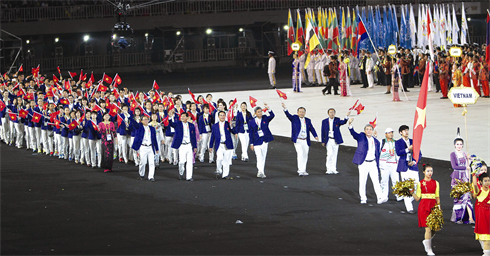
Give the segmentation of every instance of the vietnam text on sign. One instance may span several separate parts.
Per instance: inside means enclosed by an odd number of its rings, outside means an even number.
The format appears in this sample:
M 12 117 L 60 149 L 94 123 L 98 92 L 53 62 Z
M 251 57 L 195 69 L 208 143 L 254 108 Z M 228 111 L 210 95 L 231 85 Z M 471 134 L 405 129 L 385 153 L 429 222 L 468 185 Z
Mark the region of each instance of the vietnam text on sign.
M 448 96 L 452 103 L 455 104 L 474 104 L 478 101 L 479 96 L 475 89 L 470 87 L 453 87 L 450 91 Z

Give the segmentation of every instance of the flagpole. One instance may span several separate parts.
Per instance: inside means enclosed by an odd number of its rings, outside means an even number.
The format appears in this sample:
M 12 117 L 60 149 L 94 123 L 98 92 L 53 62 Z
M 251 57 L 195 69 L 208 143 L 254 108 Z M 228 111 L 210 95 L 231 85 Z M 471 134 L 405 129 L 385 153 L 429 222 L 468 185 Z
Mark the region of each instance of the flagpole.
M 370 36 L 368 31 L 367 30 L 366 28 L 366 32 L 371 43 L 374 49 L 374 52 L 375 50 L 377 57 L 378 55 L 378 53 L 374 44 Z M 363 23 L 364 25 L 365 23 L 362 19 L 360 15 L 358 13 L 359 18 Z

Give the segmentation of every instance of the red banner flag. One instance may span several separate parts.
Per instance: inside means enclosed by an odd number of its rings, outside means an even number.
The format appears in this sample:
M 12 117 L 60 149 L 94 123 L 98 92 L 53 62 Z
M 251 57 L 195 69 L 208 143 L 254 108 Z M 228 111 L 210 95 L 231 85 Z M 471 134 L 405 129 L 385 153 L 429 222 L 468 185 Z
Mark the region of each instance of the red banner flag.
M 113 83 L 112 82 L 112 78 L 104 73 L 103 77 L 103 81 L 109 84 Z
M 237 99 L 235 98 L 232 102 L 229 107 L 229 109 L 232 109 L 235 104 L 237 103 Z
M 121 116 L 118 114 L 117 117 L 117 125 L 118 127 L 122 124 L 123 120 Z
M 94 76 L 92 71 L 91 76 L 89 80 L 91 83 L 95 82 Z
M 287 100 L 287 95 L 279 90 L 277 88 L 276 91 L 278 93 L 279 97 L 283 98 L 283 99 Z
M 53 81 L 56 85 L 59 81 L 59 80 L 53 73 Z
M 118 85 L 120 85 L 122 82 L 122 80 L 118 74 L 116 74 L 114 78 L 114 87 L 116 87 L 117 89 Z
M 106 92 L 108 89 L 109 88 L 101 84 L 98 88 L 97 91 L 102 92 Z
M 56 116 L 60 114 L 60 111 L 59 110 L 53 113 L 49 114 L 50 118 L 50 122 L 54 122 L 56 118 Z
M 422 83 L 421 90 L 420 90 L 414 119 L 413 140 L 413 157 L 418 164 L 419 160 L 420 154 L 420 149 L 422 140 L 423 132 L 426 126 L 426 110 L 428 89 L 429 73 L 430 68 L 426 68 Z
M 42 117 L 42 114 L 38 113 L 39 112 L 34 111 L 32 117 L 32 121 L 35 123 L 39 123 Z
M 375 129 L 377 124 L 377 117 L 371 122 L 368 123 L 370 124 L 374 127 L 372 128 Z
M 364 111 L 365 107 L 360 103 L 359 104 L 356 108 L 353 109 L 357 111 L 357 115 L 359 115 Z
M 194 102 L 194 103 L 199 104 L 199 103 L 196 99 L 194 94 L 191 92 L 189 88 L 188 87 L 188 91 L 191 97 Z
M 157 83 L 156 84 L 156 80 L 154 80 L 153 87 L 155 90 L 159 90 L 159 87 Z
M 0 101 L 0 111 L 3 111 L 4 110 L 6 106 L 4 102 L 1 100 Z
M 256 104 L 258 100 L 251 96 L 249 96 L 249 99 L 251 107 L 254 108 L 258 105 Z
M 65 105 L 69 105 L 69 101 L 66 99 L 61 99 L 60 98 L 59 103 Z
M 17 114 L 10 112 L 8 113 L 11 121 L 17 121 Z
M 20 68 L 19 66 L 18 72 L 23 72 L 24 71 L 23 66 L 23 64 L 21 64 Z
M 61 77 L 61 73 L 60 68 L 58 65 L 57 70 Z
M 72 79 L 75 77 L 76 77 L 77 73 L 76 72 L 72 72 L 68 71 L 69 74 Z
M 73 120 L 68 126 L 69 130 L 71 130 L 75 129 L 78 125 L 77 121 L 75 120 Z
M 29 112 L 23 109 L 20 109 L 18 114 L 19 116 L 19 117 L 23 118 L 27 117 L 28 113 Z
M 360 99 L 358 98 L 354 105 L 350 108 L 348 109 L 350 110 L 354 110 L 356 108 L 357 104 L 358 103 Z

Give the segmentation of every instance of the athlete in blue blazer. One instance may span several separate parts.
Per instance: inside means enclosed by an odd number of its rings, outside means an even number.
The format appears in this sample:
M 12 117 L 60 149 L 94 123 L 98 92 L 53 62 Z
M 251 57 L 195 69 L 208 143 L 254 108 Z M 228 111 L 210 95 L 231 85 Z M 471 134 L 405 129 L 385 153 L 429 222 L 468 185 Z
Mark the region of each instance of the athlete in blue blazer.
M 258 178 L 265 178 L 265 163 L 267 152 L 268 147 L 268 143 L 274 139 L 269 129 L 269 123 L 275 116 L 266 103 L 264 103 L 265 107 L 269 109 L 270 115 L 263 115 L 262 107 L 255 107 L 254 112 L 256 117 L 252 119 L 248 122 L 250 145 L 251 149 L 255 152 L 257 159 Z
M 159 151 L 159 145 L 156 136 L 156 131 L 154 127 L 148 125 L 149 121 L 149 117 L 145 115 L 141 117 L 141 122 L 139 123 L 131 118 L 131 123 L 135 130 L 135 134 L 134 141 L 132 146 L 133 150 L 138 151 L 140 156 L 139 171 L 140 180 L 144 180 L 145 173 L 145 169 L 147 162 L 149 165 L 148 180 L 154 182 L 155 163 L 154 158 L 155 154 L 158 155 Z M 145 136 L 148 131 L 150 132 L 150 138 L 145 139 Z

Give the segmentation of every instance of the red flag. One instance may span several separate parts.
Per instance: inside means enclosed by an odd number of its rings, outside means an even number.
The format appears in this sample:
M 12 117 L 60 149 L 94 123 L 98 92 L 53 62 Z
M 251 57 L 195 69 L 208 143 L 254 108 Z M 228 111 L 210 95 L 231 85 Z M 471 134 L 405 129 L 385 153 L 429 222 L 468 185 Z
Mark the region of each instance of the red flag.
M 91 83 L 95 82 L 94 76 L 92 71 L 91 76 L 89 80 Z
M 360 103 L 359 104 L 356 108 L 353 109 L 357 111 L 357 115 L 359 115 L 363 112 L 365 107 Z
M 78 74 L 76 72 L 72 72 L 68 71 L 69 74 L 72 79 Z
M 38 77 L 40 68 L 40 66 L 39 64 L 37 68 L 33 68 L 31 69 L 31 73 L 33 76 L 34 77 Z
M 287 100 L 287 95 L 279 90 L 277 88 L 276 91 L 278 93 L 279 97 L 283 98 L 283 99 Z
M 94 130 L 98 132 L 99 130 L 97 125 L 92 119 L 91 121 L 92 125 L 94 129 Z
M 69 130 L 71 130 L 75 129 L 78 125 L 77 121 L 75 120 L 73 120 L 68 126 Z
M 29 93 L 25 95 L 24 98 L 25 99 L 30 100 L 34 100 L 35 99 L 34 94 L 35 93 Z
M 207 102 L 207 101 L 203 99 L 203 103 L 206 104 L 208 104 L 210 113 L 212 113 L 215 109 L 214 105 L 210 102 Z
M 91 88 L 93 84 L 92 85 L 92 81 L 89 80 L 85 85 L 86 90 L 87 89 L 90 89 Z
M 10 112 L 8 113 L 11 121 L 17 121 L 17 114 Z
M 168 126 L 169 125 L 169 121 L 167 120 L 169 120 L 169 116 L 166 116 L 163 120 L 164 126 Z
M 254 108 L 258 105 L 256 104 L 258 100 L 251 96 L 249 96 L 249 99 L 251 107 Z
M 61 75 L 60 67 L 58 66 L 57 65 L 57 70 L 60 75 Z
M 23 72 L 24 71 L 23 66 L 23 64 L 21 64 L 20 68 L 19 66 L 18 72 Z
M 27 117 L 28 113 L 29 112 L 23 109 L 20 109 L 18 114 L 19 116 L 19 117 L 23 118 Z
M 4 110 L 6 106 L 4 102 L 1 100 L 0 101 L 0 111 L 3 111 Z
M 79 124 L 81 124 L 85 118 L 85 113 L 84 113 L 77 122 Z
M 227 121 L 231 123 L 232 120 L 234 116 L 234 112 L 231 107 L 230 108 L 227 113 L 226 118 L 227 116 Z
M 155 90 L 159 90 L 159 87 L 157 83 L 156 84 L 156 80 L 154 80 L 153 87 Z
M 113 83 L 112 82 L 112 78 L 104 73 L 103 77 L 103 81 L 109 84 Z
M 22 96 L 26 94 L 23 88 L 21 87 L 19 87 L 19 92 L 18 90 L 17 96 Z
M 490 13 L 488 9 L 487 10 L 486 28 L 486 40 L 485 61 L 490 67 Z
M 118 114 L 117 117 L 117 122 L 118 128 L 120 126 L 123 121 L 122 117 Z
M 65 105 L 69 105 L 69 101 L 66 99 L 61 99 L 60 98 L 59 103 Z
M 65 79 L 64 85 L 64 89 L 69 90 L 71 89 L 70 81 L 66 80 Z
M 117 99 L 121 96 L 120 95 L 116 89 L 114 88 L 112 91 L 112 92 L 116 99 Z
M 370 124 L 374 127 L 372 128 L 375 129 L 377 124 L 377 117 L 371 122 L 368 123 Z
M 418 100 L 414 119 L 413 140 L 413 157 L 418 164 L 420 153 L 420 149 L 422 140 L 423 132 L 426 126 L 426 109 L 428 89 L 429 71 L 430 68 L 426 68 Z
M 116 104 L 109 104 L 110 111 L 109 112 L 110 116 L 114 116 L 117 115 L 117 110 L 118 112 L 119 108 Z
M 98 88 L 97 91 L 102 92 L 106 92 L 108 89 L 109 88 L 101 84 Z
M 57 114 L 58 116 L 60 112 L 59 110 L 53 113 L 49 114 L 50 118 L 50 122 L 54 122 L 56 118 Z
M 191 113 L 193 112 L 189 111 L 187 112 L 190 118 L 194 121 L 196 121 L 196 116 Z
M 34 111 L 32 117 L 32 121 L 35 123 L 39 123 L 42 117 L 42 114 L 38 113 L 39 112 Z
M 53 80 L 56 85 L 59 81 L 59 80 L 53 73 Z
M 230 103 L 229 109 L 232 109 L 235 104 L 237 103 L 237 99 L 235 98 L 231 104 Z
M 188 87 L 188 91 L 191 96 L 191 97 L 194 102 L 194 103 L 198 104 L 200 103 L 196 100 L 195 95 L 191 92 L 189 88 Z
M 49 103 L 45 102 L 42 107 L 44 111 L 45 110 L 48 108 Z
M 95 105 L 92 109 L 92 112 L 98 112 L 102 110 L 99 105 L 95 103 Z
M 118 85 L 119 85 L 123 82 L 122 81 L 119 75 L 117 73 L 114 78 L 114 87 L 116 87 L 117 89 Z
M 54 125 L 55 125 L 57 129 L 61 129 L 60 128 L 61 121 L 57 119 L 54 119 Z
M 158 101 L 159 103 L 161 100 L 160 96 L 158 92 L 155 92 L 152 98 L 152 103 L 154 103 Z

